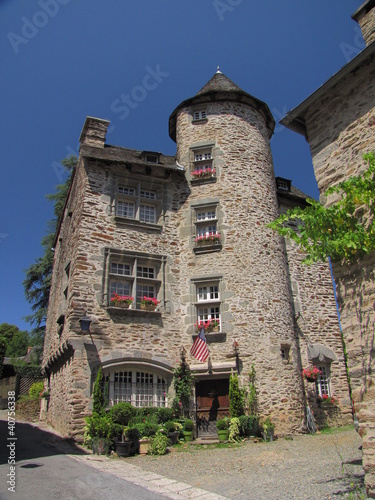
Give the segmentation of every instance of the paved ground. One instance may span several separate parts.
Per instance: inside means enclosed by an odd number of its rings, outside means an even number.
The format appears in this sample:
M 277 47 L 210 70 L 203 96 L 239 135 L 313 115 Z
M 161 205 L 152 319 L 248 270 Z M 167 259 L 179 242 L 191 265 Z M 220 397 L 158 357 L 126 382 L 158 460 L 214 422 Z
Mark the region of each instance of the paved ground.
M 49 441 L 54 443 L 61 450 L 76 460 L 121 479 L 124 479 L 168 498 L 181 499 L 217 500 L 221 499 L 242 500 L 280 500 L 357 498 L 354 492 L 362 487 L 364 474 L 361 464 L 361 439 L 353 429 L 327 434 L 297 436 L 292 440 L 280 439 L 271 443 L 249 441 L 229 448 L 215 448 L 208 446 L 187 445 L 181 449 L 172 448 L 172 452 L 162 457 L 138 456 L 122 459 L 104 457 L 79 453 L 71 447 L 53 431 L 47 434 Z M 43 424 L 42 428 L 47 431 L 52 431 Z

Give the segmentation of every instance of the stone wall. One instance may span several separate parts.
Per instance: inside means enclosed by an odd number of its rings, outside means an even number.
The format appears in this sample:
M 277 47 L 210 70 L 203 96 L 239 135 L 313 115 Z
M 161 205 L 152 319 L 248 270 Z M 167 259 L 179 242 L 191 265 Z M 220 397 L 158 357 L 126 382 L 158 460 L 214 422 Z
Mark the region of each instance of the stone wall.
M 366 169 L 366 164 L 362 159 L 363 154 L 375 150 L 375 71 L 374 56 L 370 56 L 364 62 L 361 67 L 345 76 L 333 87 L 328 89 L 322 98 L 307 110 L 305 117 L 315 174 L 322 196 L 327 188 L 353 175 L 357 175 Z M 372 383 L 372 372 L 374 368 L 373 331 L 374 327 L 373 306 L 375 295 L 373 283 L 374 255 L 372 255 L 352 267 L 339 264 L 334 265 L 334 274 L 337 286 L 340 308 L 342 329 L 348 355 L 350 380 L 353 390 L 353 398 L 360 424 L 360 431 L 364 441 L 364 464 L 366 472 L 366 482 L 369 494 L 375 497 L 375 426 L 373 420 L 374 413 Z

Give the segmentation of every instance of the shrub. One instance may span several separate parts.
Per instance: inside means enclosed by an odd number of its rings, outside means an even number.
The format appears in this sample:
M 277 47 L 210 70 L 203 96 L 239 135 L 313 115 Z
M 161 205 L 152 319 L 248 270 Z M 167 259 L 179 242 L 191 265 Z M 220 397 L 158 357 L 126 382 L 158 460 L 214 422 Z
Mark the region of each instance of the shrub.
M 219 419 L 216 423 L 217 430 L 228 430 L 229 426 L 229 419 L 227 418 L 222 418 L 224 419 Z
M 108 413 L 113 422 L 119 424 L 127 426 L 136 413 L 136 409 L 130 403 L 126 402 L 120 402 L 111 407 Z
M 192 420 L 190 419 L 185 419 L 183 426 L 183 429 L 188 432 L 193 431 L 194 429 L 194 424 Z
M 133 426 L 139 430 L 141 438 L 145 438 L 150 437 L 155 435 L 159 428 L 157 424 L 151 421 L 147 421 L 143 423 L 138 423 Z
M 159 407 L 161 408 L 158 408 L 157 417 L 158 423 L 161 424 L 162 424 L 173 419 L 174 415 L 174 412 L 172 408 L 163 407 Z
M 194 380 L 188 365 L 184 361 L 173 371 L 173 384 L 176 396 L 179 402 L 181 402 L 184 413 L 187 414 L 189 410 L 192 390 L 193 380 Z
M 149 451 L 151 455 L 163 455 L 166 453 L 169 442 L 169 438 L 165 435 L 159 432 L 158 432 L 151 438 L 150 443 Z
M 34 382 L 31 386 L 29 390 L 29 396 L 34 399 L 40 398 L 39 397 L 40 393 L 43 391 L 44 387 L 44 382 L 42 381 L 38 381 L 40 382 Z
M 134 427 L 129 427 L 125 432 L 125 436 L 127 440 L 131 441 L 135 441 L 139 440 L 140 436 L 140 433 L 138 428 Z
M 166 422 L 165 422 L 163 426 L 166 432 L 174 432 L 176 430 L 175 427 L 175 422 L 171 420 L 170 420 Z
M 92 442 L 93 438 L 104 438 L 109 440 L 113 447 L 114 439 L 119 439 L 122 433 L 122 426 L 118 424 L 114 423 L 108 415 L 104 414 L 93 413 L 91 417 L 86 417 L 85 438 L 85 444 L 90 447 L 90 444 L 92 447 Z
M 255 415 L 244 416 L 244 415 L 239 417 L 240 425 L 240 435 L 248 437 L 249 436 L 254 436 L 259 435 L 259 417 Z
M 229 428 L 229 435 L 228 440 L 231 442 L 235 442 L 240 440 L 240 423 L 239 418 L 235 417 L 230 419 Z
M 160 408 L 156 407 L 142 407 L 140 408 L 136 408 L 136 418 L 138 418 L 149 421 L 152 421 L 156 423 L 158 422 L 158 413 Z

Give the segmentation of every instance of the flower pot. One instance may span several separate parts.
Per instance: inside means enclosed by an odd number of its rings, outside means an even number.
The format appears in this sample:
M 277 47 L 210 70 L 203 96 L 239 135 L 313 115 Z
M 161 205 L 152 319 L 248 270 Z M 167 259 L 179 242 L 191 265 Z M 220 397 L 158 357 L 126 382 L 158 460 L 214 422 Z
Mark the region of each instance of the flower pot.
M 317 378 L 318 377 L 309 377 L 305 375 L 305 379 L 309 382 L 316 382 Z
M 179 431 L 171 431 L 173 432 L 169 432 L 168 437 L 169 435 L 170 445 L 174 445 L 177 444 L 179 437 Z
M 218 439 L 221 441 L 227 441 L 229 436 L 229 430 L 223 429 L 225 430 L 219 430 L 217 431 L 218 435 Z
M 139 440 L 139 454 L 147 454 L 149 450 L 150 440 L 151 439 L 145 438 Z
M 191 441 L 193 441 L 193 431 L 183 431 L 183 435 L 184 439 L 186 442 Z
M 130 456 L 131 449 L 132 445 L 132 442 L 130 441 L 125 441 L 121 442 L 116 442 L 115 444 L 115 448 L 116 452 L 119 457 L 126 457 Z
M 118 307 L 125 309 L 129 309 L 129 308 L 131 304 L 127 303 L 118 303 L 117 306 Z
M 267 431 L 262 431 L 263 439 L 266 443 L 267 441 L 271 442 L 273 441 L 274 431 L 273 429 L 268 429 Z
M 141 304 L 140 307 L 141 310 L 151 311 L 155 311 L 156 307 L 157 306 L 151 303 L 149 304 Z

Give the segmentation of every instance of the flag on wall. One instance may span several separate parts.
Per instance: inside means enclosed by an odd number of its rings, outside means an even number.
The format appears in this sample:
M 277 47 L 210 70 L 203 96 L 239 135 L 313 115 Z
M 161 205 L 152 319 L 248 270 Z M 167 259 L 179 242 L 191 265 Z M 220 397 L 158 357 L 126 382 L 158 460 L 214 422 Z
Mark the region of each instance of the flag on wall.
M 203 329 L 202 327 L 192 346 L 190 351 L 191 355 L 195 357 L 197 359 L 202 362 L 205 362 L 209 356 L 209 351 L 208 349 L 204 331 L 204 327 Z

